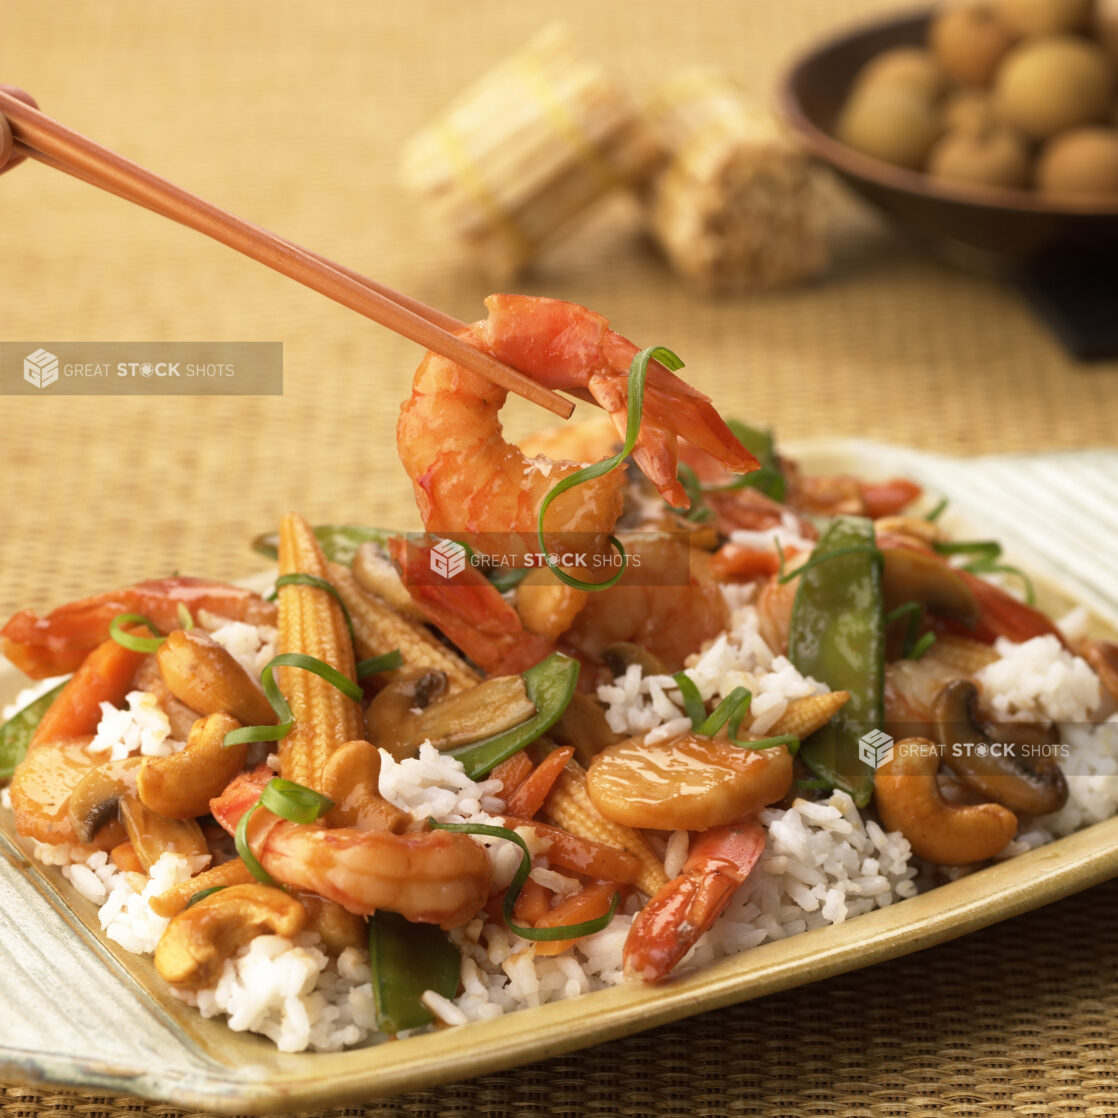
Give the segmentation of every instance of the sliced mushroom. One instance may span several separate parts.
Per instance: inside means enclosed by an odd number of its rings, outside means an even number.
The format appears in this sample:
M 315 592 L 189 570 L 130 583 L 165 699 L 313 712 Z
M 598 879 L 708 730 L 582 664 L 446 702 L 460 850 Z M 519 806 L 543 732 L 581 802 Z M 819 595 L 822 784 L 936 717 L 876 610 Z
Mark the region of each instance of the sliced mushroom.
M 1014 724 L 1006 728 L 1011 741 L 1004 743 L 980 717 L 977 706 L 978 690 L 974 682 L 959 679 L 950 683 L 940 692 L 934 707 L 936 739 L 947 747 L 946 761 L 963 784 L 1017 813 L 1043 815 L 1060 809 L 1066 801 L 1068 793 L 1067 783 L 1059 764 L 1051 757 L 1017 756 L 1025 745 L 1038 745 L 1038 728 L 1029 724 Z
M 352 574 L 365 590 L 379 598 L 404 616 L 425 623 L 426 618 L 413 600 L 402 580 L 399 571 L 380 547 L 370 541 L 358 547 L 351 566 Z
M 213 984 L 220 975 L 224 961 L 256 936 L 269 933 L 291 938 L 303 930 L 308 916 L 302 904 L 283 889 L 259 884 L 245 884 L 223 888 L 182 911 L 170 921 L 157 946 L 154 959 L 157 971 L 169 983 L 183 989 L 200 989 Z
M 54 738 L 34 744 L 15 768 L 9 789 L 16 830 L 24 837 L 50 844 L 69 844 L 79 842 L 70 818 L 69 803 L 72 792 L 99 762 L 86 750 L 93 736 L 74 738 Z M 108 826 L 97 837 L 95 845 L 100 849 L 108 850 L 125 838 L 122 827 Z
M 603 708 L 595 699 L 588 695 L 576 691 L 558 720 L 549 732 L 549 736 L 560 745 L 574 746 L 576 759 L 586 768 L 597 753 L 622 740 L 624 735 L 614 732 L 610 727 Z
M 979 618 L 979 607 L 974 595 L 961 574 L 932 552 L 905 547 L 885 547 L 882 552 L 884 559 L 882 588 L 886 612 L 909 601 L 915 601 L 928 611 L 970 625 L 976 624 Z
M 276 716 L 261 689 L 234 657 L 207 634 L 197 629 L 173 631 L 158 649 L 157 658 L 162 677 L 173 696 L 203 715 L 221 713 L 230 714 L 244 725 L 274 725 Z
M 220 794 L 232 778 L 244 767 L 247 755 L 247 743 L 224 746 L 225 734 L 240 727 L 240 723 L 229 714 L 215 713 L 197 720 L 190 732 L 185 749 L 165 757 L 147 757 L 142 760 L 135 778 L 136 791 L 144 806 L 168 819 L 191 819 L 208 813 L 210 800 Z
M 659 658 L 640 645 L 629 642 L 617 642 L 606 647 L 601 654 L 602 658 L 615 677 L 624 675 L 628 667 L 635 664 L 641 668 L 643 676 L 666 674 L 665 665 Z
M 416 755 L 422 742 L 429 741 L 439 750 L 448 750 L 480 740 L 512 728 L 526 721 L 538 712 L 528 696 L 523 679 L 520 675 L 494 677 L 472 688 L 445 698 L 436 698 L 434 694 L 446 685 L 442 672 L 427 672 L 386 686 L 369 705 L 366 712 L 366 725 L 372 740 L 398 760 Z M 431 676 L 441 677 L 441 684 L 433 685 Z
M 135 794 L 125 794 L 119 798 L 118 811 L 136 855 L 146 872 L 150 871 L 163 853 L 171 853 L 191 857 L 208 855 L 209 849 L 199 823 L 194 819 L 169 819 L 145 807 Z
M 169 819 L 150 810 L 141 803 L 136 791 L 136 781 L 143 757 L 130 757 L 102 764 L 91 770 L 74 788 L 69 800 L 68 811 L 71 824 L 79 842 L 92 842 L 99 831 L 117 817 L 122 822 L 134 852 L 145 871 L 149 871 L 163 852 L 170 852 L 191 856 L 208 854 L 208 848 L 199 824 L 194 820 Z
M 68 811 L 71 824 L 79 842 L 90 843 L 101 828 L 117 817 L 120 799 L 124 796 L 135 794 L 136 780 L 141 758 L 130 757 L 119 760 L 105 762 L 91 769 L 74 787 L 69 798 Z
M 1082 642 L 1080 654 L 1097 674 L 1102 685 L 1115 701 L 1118 701 L 1118 643 L 1097 639 L 1087 639 Z

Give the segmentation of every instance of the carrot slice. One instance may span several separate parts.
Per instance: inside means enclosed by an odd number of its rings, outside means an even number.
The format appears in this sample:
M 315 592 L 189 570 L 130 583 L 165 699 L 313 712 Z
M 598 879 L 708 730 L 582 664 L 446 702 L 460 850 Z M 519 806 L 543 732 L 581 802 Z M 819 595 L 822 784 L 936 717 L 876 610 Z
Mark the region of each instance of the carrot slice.
M 502 786 L 499 795 L 507 800 L 531 773 L 533 769 L 532 762 L 522 750 L 514 754 L 494 767 L 488 775 L 487 779 L 499 780 Z
M 105 702 L 119 704 L 127 693 L 137 669 L 147 653 L 129 650 L 110 637 L 90 652 L 44 715 L 28 747 L 32 749 L 39 743 L 59 738 L 70 738 L 93 733 L 100 719 L 100 703 Z
M 119 870 L 127 872 L 144 872 L 144 868 L 140 862 L 131 841 L 126 841 L 113 847 L 110 853 L 110 858 Z
M 615 892 L 625 893 L 625 887 L 607 881 L 596 881 L 588 884 L 579 892 L 565 899 L 543 916 L 535 921 L 535 928 L 556 927 L 580 923 L 604 916 L 608 911 Z M 537 956 L 552 956 L 560 954 L 572 947 L 582 936 L 571 939 L 550 941 L 536 941 L 535 952 Z
M 633 884 L 640 874 L 640 864 L 637 858 L 626 851 L 577 836 L 535 820 L 512 816 L 506 816 L 503 825 L 511 829 L 526 827 L 532 829 L 541 837 L 550 840 L 546 855 L 550 864 L 601 880 Z
M 525 882 L 514 906 L 514 917 L 517 923 L 530 926 L 538 926 L 539 921 L 547 918 L 551 911 L 550 902 L 552 894 L 546 887 L 529 877 Z
M 531 818 L 539 811 L 563 769 L 574 754 L 574 747 L 567 746 L 554 750 L 544 758 L 507 799 L 507 805 L 509 812 L 515 815 Z

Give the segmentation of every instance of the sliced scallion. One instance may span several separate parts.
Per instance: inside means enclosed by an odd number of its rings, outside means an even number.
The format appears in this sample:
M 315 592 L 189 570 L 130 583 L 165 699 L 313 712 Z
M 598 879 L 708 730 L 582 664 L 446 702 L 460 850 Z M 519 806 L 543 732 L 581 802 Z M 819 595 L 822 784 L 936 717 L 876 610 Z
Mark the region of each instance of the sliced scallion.
M 251 820 L 261 805 L 258 801 L 245 811 L 238 823 L 235 832 L 234 839 L 237 852 L 254 878 L 263 884 L 272 885 L 276 883 L 263 867 L 254 854 L 248 839 L 248 827 Z
M 964 565 L 962 569 L 973 574 L 996 574 L 1000 573 L 1012 575 L 1020 579 L 1024 588 L 1026 605 L 1035 606 L 1036 602 L 1035 586 L 1027 574 L 1018 567 L 980 558 Z
M 677 478 L 690 499 L 690 505 L 687 511 L 678 508 L 677 512 L 685 513 L 687 520 L 697 523 L 705 522 L 715 517 L 715 512 L 704 502 L 703 495 L 704 489 L 693 469 L 684 463 L 679 463 L 677 470 Z
M 552 556 L 545 539 L 544 523 L 546 512 L 555 499 L 572 488 L 608 474 L 619 467 L 634 449 L 640 430 L 648 365 L 650 360 L 656 360 L 672 371 L 682 368 L 684 363 L 675 353 L 661 346 L 653 346 L 640 351 L 631 362 L 628 379 L 627 414 L 626 436 L 622 448 L 613 456 L 580 469 L 563 479 L 548 492 L 541 504 L 537 524 L 537 536 L 540 549 L 548 558 L 550 569 L 563 582 L 578 589 L 589 591 L 604 590 L 616 584 L 623 576 L 628 564 L 627 555 L 621 542 L 614 536 L 609 537 L 620 558 L 620 567 L 616 573 L 602 582 L 589 582 L 568 574 L 552 561 Z
M 247 742 L 278 741 L 287 735 L 294 726 L 293 714 L 275 679 L 274 672 L 278 666 L 294 667 L 310 671 L 324 679 L 354 701 L 362 702 L 363 692 L 359 686 L 331 665 L 314 657 L 301 653 L 281 653 L 272 658 L 261 673 L 261 685 L 265 695 L 277 716 L 277 724 L 241 727 L 226 734 L 223 743 L 224 747 Z
M 1001 545 L 995 541 L 985 540 L 974 541 L 934 541 L 932 547 L 939 555 L 968 555 L 973 556 L 973 562 L 992 562 L 997 560 L 1002 552 Z
M 193 894 L 188 900 L 185 907 L 189 908 L 207 897 L 220 891 L 227 886 L 216 885 L 199 891 Z
M 289 585 L 303 585 L 323 590 L 335 599 L 342 612 L 351 640 L 355 639 L 353 625 L 348 609 L 336 588 L 326 579 L 303 572 L 294 572 L 281 575 L 276 579 L 272 593 L 268 596 L 268 600 L 276 600 L 279 589 Z
M 357 662 L 355 673 L 358 679 L 362 680 L 376 674 L 397 669 L 403 666 L 404 660 L 401 652 L 397 649 L 381 655 L 365 659 Z
M 693 728 L 697 730 L 707 717 L 704 702 L 696 684 L 683 670 L 673 676 L 682 696 L 686 715 L 691 720 Z
M 944 497 L 927 513 L 924 519 L 930 523 L 936 522 L 948 506 L 949 503 L 948 498 Z
M 727 726 L 729 736 L 733 738 L 737 733 L 745 714 L 748 710 L 752 699 L 752 693 L 744 687 L 736 687 L 722 700 L 711 714 L 696 728 L 696 732 L 704 736 L 714 736 L 723 726 Z
M 158 651 L 165 638 L 160 632 L 159 628 L 150 619 L 139 613 L 123 613 L 114 617 L 110 623 L 109 630 L 110 636 L 119 644 L 132 651 L 151 653 Z M 143 625 L 157 636 L 151 638 L 145 638 L 126 632 L 122 627 L 127 624 Z
M 743 475 L 724 485 L 703 487 L 710 491 L 732 491 L 744 488 L 755 488 L 774 500 L 783 502 L 786 491 L 786 481 L 780 468 L 771 431 L 755 428 L 740 421 L 731 419 L 726 423 L 738 441 L 760 462 L 760 468 Z
M 245 811 L 237 825 L 235 833 L 235 846 L 240 857 L 255 878 L 265 884 L 275 884 L 274 880 L 263 867 L 252 851 L 248 838 L 248 827 L 251 819 L 261 807 L 286 820 L 300 824 L 312 823 L 325 814 L 333 807 L 333 801 L 325 796 L 297 783 L 274 776 L 264 788 L 258 801 Z
M 327 813 L 334 805 L 330 798 L 307 787 L 279 777 L 273 777 L 265 787 L 259 802 L 268 810 L 294 823 L 309 824 Z

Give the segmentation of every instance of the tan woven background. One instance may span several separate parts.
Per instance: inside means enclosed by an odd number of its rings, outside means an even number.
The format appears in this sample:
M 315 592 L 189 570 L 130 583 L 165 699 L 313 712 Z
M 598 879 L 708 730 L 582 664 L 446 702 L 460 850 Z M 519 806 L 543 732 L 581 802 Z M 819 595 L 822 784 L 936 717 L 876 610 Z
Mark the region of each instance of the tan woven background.
M 313 518 L 407 525 L 414 519 L 393 443 L 395 415 L 419 355 L 415 347 L 214 244 L 36 165 L 0 178 L 0 337 L 13 340 L 278 339 L 285 349 L 285 396 L 277 399 L 0 398 L 0 614 L 175 570 L 232 577 L 254 568 L 246 541 L 292 507 Z M 57 118 L 230 209 L 464 318 L 480 317 L 487 284 L 399 193 L 394 176 L 402 143 L 469 79 L 517 47 L 556 10 L 535 1 L 192 0 L 152 5 L 142 0 L 7 0 L 0 42 L 0 79 L 28 87 Z M 696 1019 L 570 1058 L 370 1107 L 369 1114 L 651 1114 L 1118 1114 L 1118 945 L 1113 926 L 1118 889 L 1110 885 L 964 942 L 818 986 Z M 961 453 L 1116 444 L 1118 365 L 1075 366 L 1012 290 L 926 261 L 852 203 L 839 201 L 835 215 L 835 266 L 821 284 L 760 298 L 708 303 L 685 293 L 645 246 L 627 205 L 611 206 L 561 247 L 521 289 L 588 303 L 640 344 L 668 343 L 685 357 L 691 377 L 728 412 L 775 425 L 784 438 L 854 434 Z M 738 74 L 763 98 L 791 54 L 833 27 L 889 9 L 888 0 L 567 0 L 561 13 L 588 52 L 615 65 L 620 80 L 639 95 L 678 65 L 714 64 Z M 85 1099 L 11 1089 L 4 1094 L 4 1115 L 179 1113 L 121 1099 Z M 539 422 L 526 404 L 509 408 L 514 432 Z

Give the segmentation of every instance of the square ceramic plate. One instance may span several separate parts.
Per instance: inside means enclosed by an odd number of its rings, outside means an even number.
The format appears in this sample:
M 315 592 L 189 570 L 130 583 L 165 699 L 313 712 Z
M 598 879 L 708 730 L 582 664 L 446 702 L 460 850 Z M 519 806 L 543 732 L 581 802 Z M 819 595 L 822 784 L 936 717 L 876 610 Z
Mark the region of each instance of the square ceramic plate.
M 57 871 L 31 862 L 14 833 L 9 812 L 0 812 L 0 1079 L 130 1092 L 192 1109 L 245 1113 L 320 1109 L 466 1078 L 599 1043 L 674 1020 L 913 952 L 1034 908 L 1118 874 L 1118 817 L 930 892 L 856 919 L 762 946 L 656 987 L 627 985 L 481 1023 L 345 1053 L 284 1055 L 259 1036 L 233 1033 L 218 1021 L 205 1021 L 168 994 L 147 959 L 126 954 L 99 933 L 94 906 L 77 895 Z M 951 502 L 945 521 L 954 534 L 1001 539 L 1013 560 L 1040 577 L 1043 605 L 1057 615 L 1076 602 L 1090 607 L 1100 632 L 1118 632 L 1118 513 L 1111 500 L 1118 487 L 1118 451 L 961 461 L 867 443 L 842 442 L 793 448 L 811 472 L 849 472 L 871 477 L 908 475 Z M 0 702 L 8 703 L 21 684 L 14 671 L 0 669 Z

